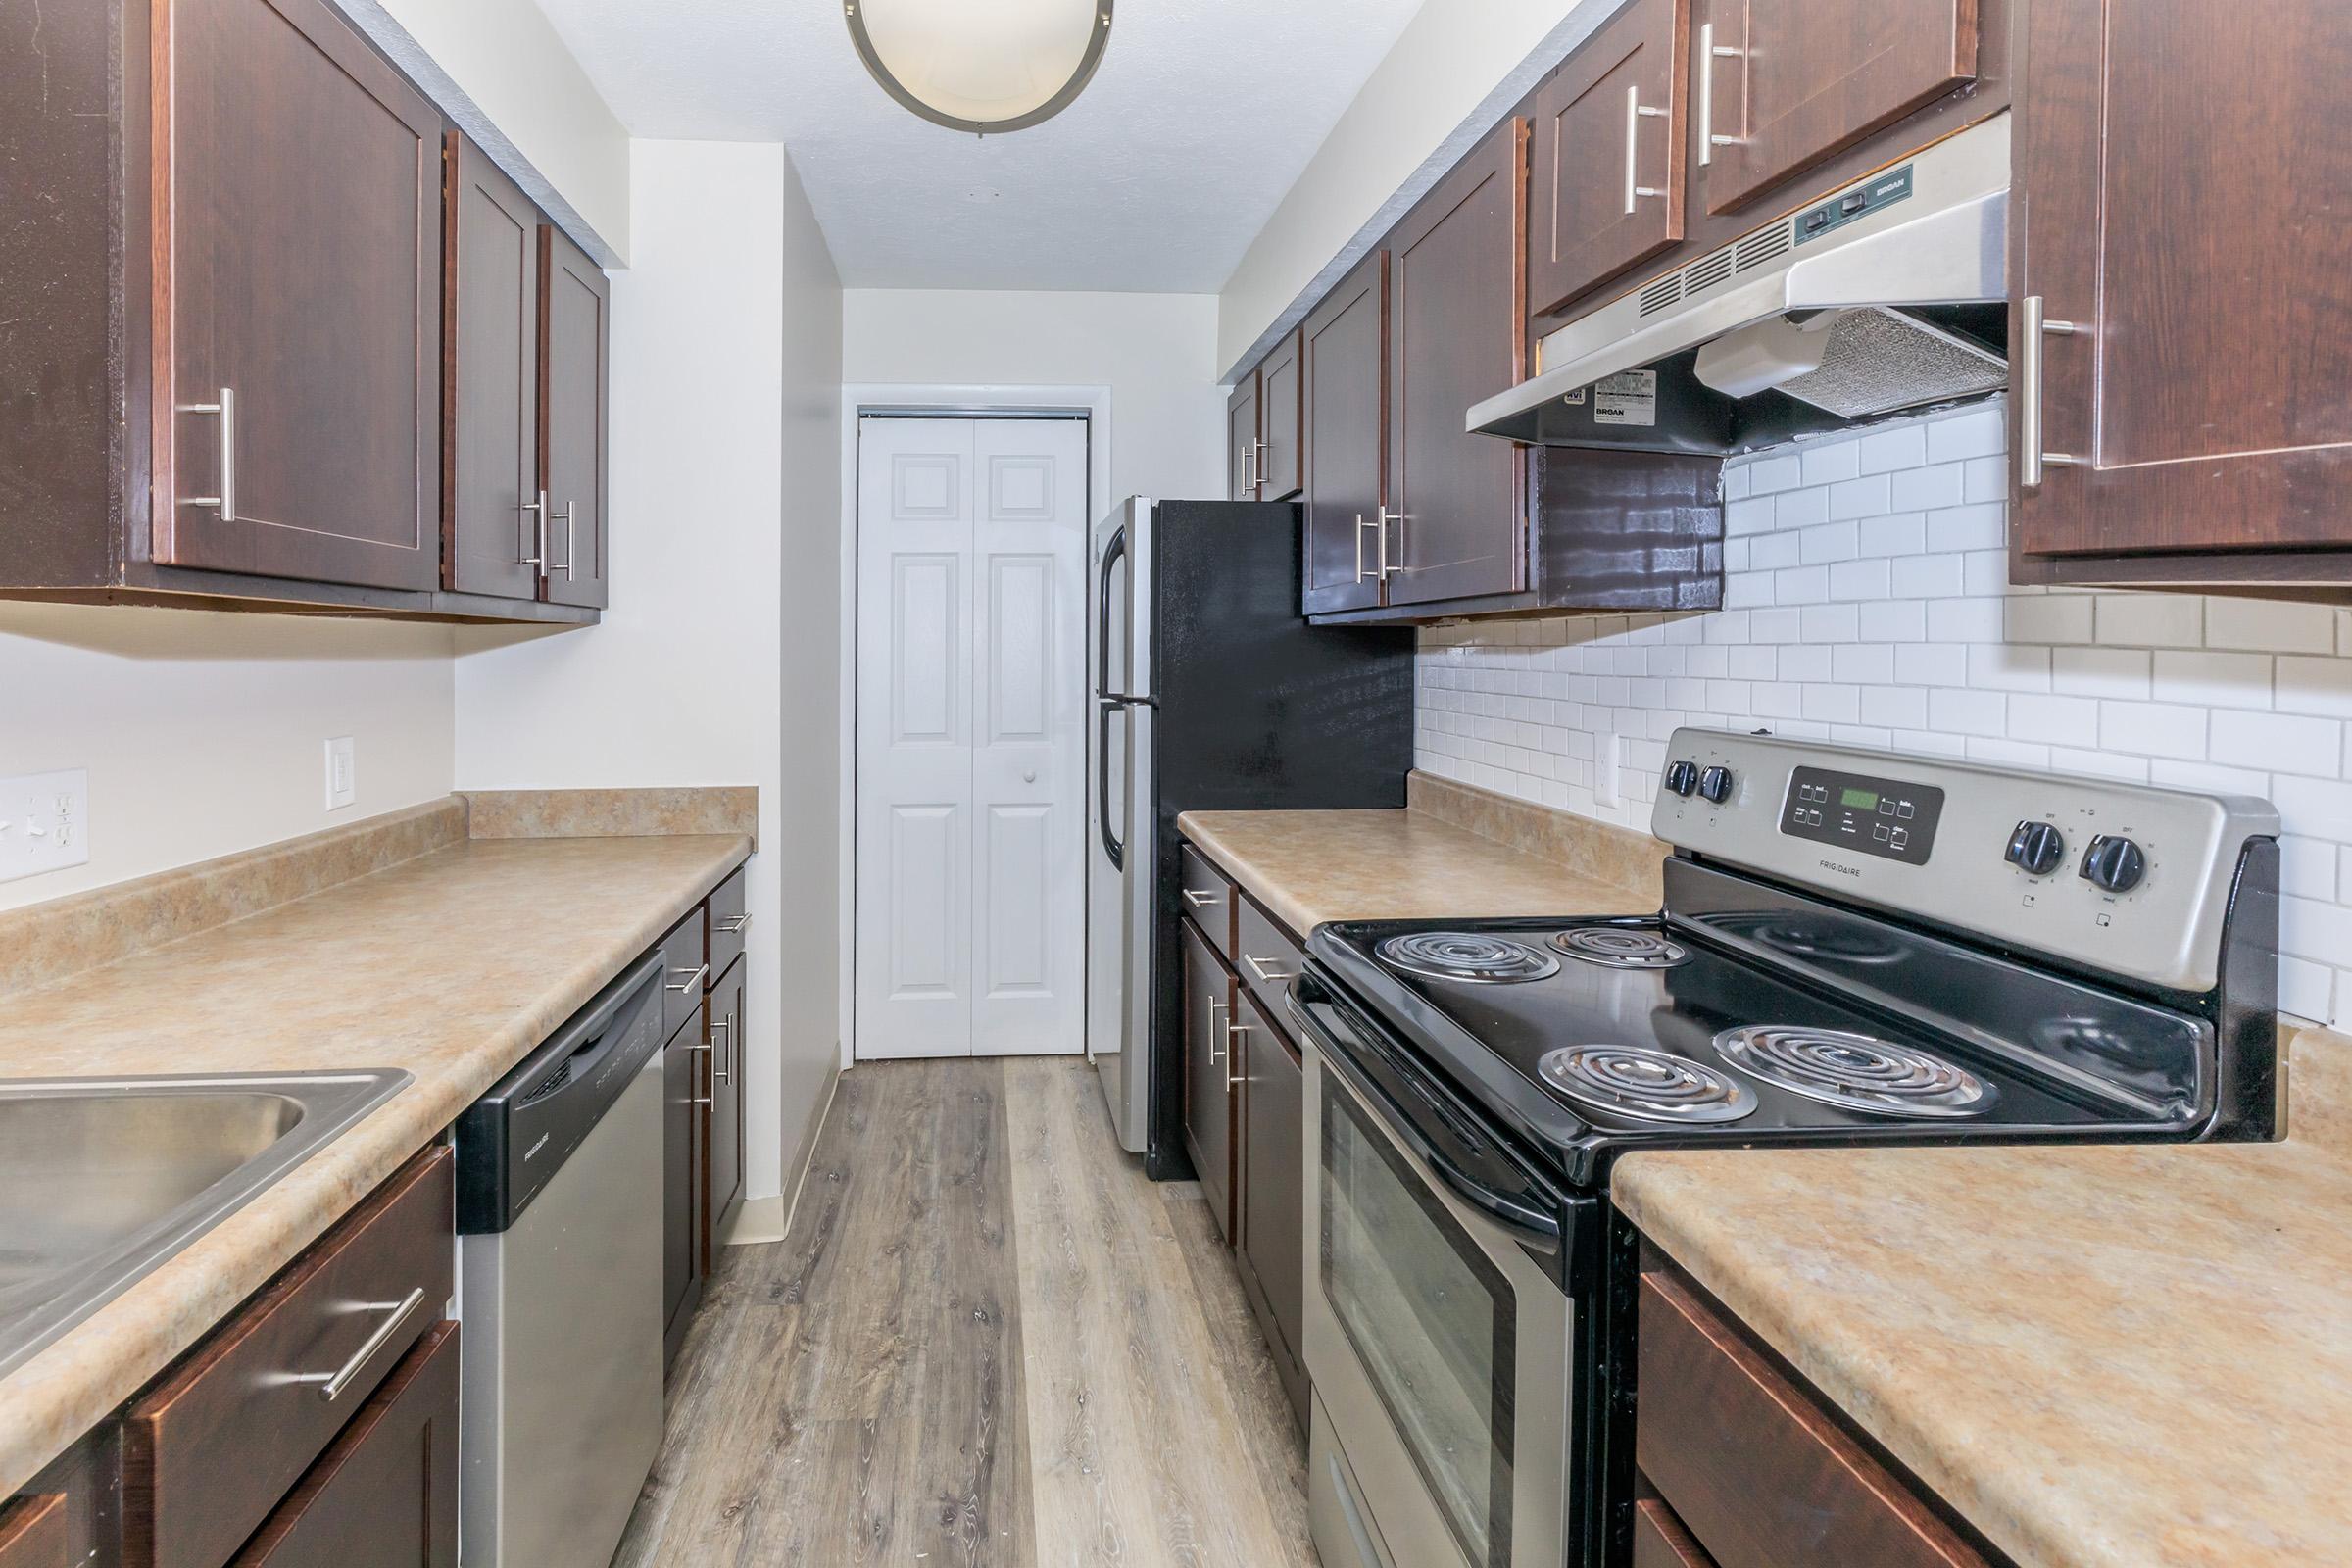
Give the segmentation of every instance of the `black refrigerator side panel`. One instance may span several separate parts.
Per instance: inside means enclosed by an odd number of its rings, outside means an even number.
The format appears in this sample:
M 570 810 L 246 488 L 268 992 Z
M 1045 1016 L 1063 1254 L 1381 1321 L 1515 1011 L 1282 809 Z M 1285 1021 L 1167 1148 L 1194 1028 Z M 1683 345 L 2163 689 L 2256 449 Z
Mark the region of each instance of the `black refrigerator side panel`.
M 1414 633 L 1410 627 L 1310 626 L 1302 617 L 1300 509 L 1289 503 L 1161 502 L 1153 515 L 1153 653 L 1156 877 L 1153 967 L 1153 1079 L 1148 1174 L 1159 1180 L 1192 1175 L 1182 1151 L 1183 1041 L 1179 813 L 1198 809 L 1401 808 L 1413 760 Z

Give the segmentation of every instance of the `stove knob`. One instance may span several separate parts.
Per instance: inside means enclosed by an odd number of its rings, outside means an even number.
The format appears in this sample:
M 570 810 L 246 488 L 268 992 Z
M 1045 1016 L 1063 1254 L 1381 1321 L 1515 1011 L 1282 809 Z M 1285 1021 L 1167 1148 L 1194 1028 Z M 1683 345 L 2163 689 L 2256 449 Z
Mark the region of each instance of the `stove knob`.
M 1666 788 L 1675 795 L 1688 798 L 1698 785 L 1698 770 L 1695 764 L 1688 760 L 1676 760 L 1669 765 L 1665 772 L 1663 781 Z
M 1719 765 L 1711 765 L 1702 772 L 1697 783 L 1698 794 L 1711 803 L 1720 805 L 1730 798 L 1733 790 L 1733 774 L 1729 768 Z
M 2129 892 L 2143 880 L 2146 868 L 2145 854 L 2134 841 L 2123 836 L 2101 835 L 2092 839 L 2084 855 L 2079 874 L 2106 892 L 2119 894 Z
M 2065 852 L 2064 836 L 2054 825 L 2045 821 L 2027 820 L 2019 823 L 2008 843 L 2005 858 L 2035 877 L 2048 875 L 2062 863 Z

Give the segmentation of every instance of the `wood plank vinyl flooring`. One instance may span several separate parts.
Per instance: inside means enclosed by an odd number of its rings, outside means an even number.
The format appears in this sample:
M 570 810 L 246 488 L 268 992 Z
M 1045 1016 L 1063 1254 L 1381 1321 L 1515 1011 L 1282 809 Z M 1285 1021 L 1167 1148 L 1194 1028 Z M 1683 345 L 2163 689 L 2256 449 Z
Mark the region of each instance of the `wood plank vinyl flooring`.
M 726 1250 L 670 1380 L 666 1439 L 614 1561 L 623 1567 L 917 1564 L 937 1568 L 1314 1568 L 1306 1528 L 1303 1446 L 1233 1268 L 1196 1185 L 1151 1183 L 1113 1142 L 1093 1071 L 1068 1057 L 866 1063 L 841 1078 L 790 1234 L 781 1243 Z

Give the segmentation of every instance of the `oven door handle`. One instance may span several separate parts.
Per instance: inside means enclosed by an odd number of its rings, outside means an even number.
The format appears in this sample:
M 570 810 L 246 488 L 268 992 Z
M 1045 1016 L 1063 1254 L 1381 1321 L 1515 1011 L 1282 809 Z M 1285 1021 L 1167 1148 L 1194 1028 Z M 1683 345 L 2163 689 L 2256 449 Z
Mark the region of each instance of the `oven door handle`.
M 1563 1245 L 1558 1201 L 1545 1206 L 1484 1182 L 1439 1146 L 1354 1057 L 1359 1054 L 1370 1054 L 1376 1050 L 1353 1034 L 1314 1015 L 1310 1007 L 1317 1003 L 1336 1011 L 1335 1002 L 1310 975 L 1302 975 L 1286 997 L 1286 1005 L 1296 1022 L 1313 1038 L 1345 1086 L 1377 1117 L 1383 1128 L 1459 1200 L 1520 1245 L 1539 1253 L 1558 1254 Z M 1529 1198 L 1540 1199 L 1549 1196 L 1547 1186 L 1504 1157 L 1496 1160 L 1521 1181 Z

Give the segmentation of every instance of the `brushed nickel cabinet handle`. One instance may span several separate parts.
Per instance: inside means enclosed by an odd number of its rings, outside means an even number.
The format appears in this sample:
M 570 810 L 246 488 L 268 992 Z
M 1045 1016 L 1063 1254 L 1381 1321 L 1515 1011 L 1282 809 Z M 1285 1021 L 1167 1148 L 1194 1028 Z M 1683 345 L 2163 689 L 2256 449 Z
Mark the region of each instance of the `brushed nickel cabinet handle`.
M 366 1303 L 359 1310 L 389 1312 L 387 1316 L 344 1364 L 334 1372 L 297 1375 L 292 1381 L 301 1384 L 318 1386 L 321 1400 L 332 1402 L 338 1398 L 365 1365 L 392 1337 L 424 1300 L 424 1290 L 417 1286 L 397 1303 Z
M 180 506 L 217 508 L 223 523 L 238 520 L 237 513 L 235 395 L 232 388 L 221 387 L 215 403 L 177 405 L 176 412 L 183 414 L 216 416 L 219 421 L 219 493 L 215 496 L 181 498 Z
M 2021 301 L 2022 318 L 2016 379 L 2017 428 L 2014 443 L 2018 452 L 2018 485 L 2021 491 L 2037 489 L 2043 481 L 2045 466 L 2077 466 L 2080 460 L 2074 455 L 2043 451 L 2044 408 L 2043 386 L 2044 337 L 2051 335 L 2074 335 L 2079 329 L 2077 322 L 2047 318 L 2043 296 L 2027 294 Z
M 1646 117 L 1665 117 L 1669 111 L 1661 107 L 1644 106 L 1640 103 L 1640 88 L 1637 84 L 1628 86 L 1625 145 L 1625 190 L 1624 213 L 1629 216 L 1636 213 L 1640 198 L 1660 198 L 1666 194 L 1662 189 L 1643 186 L 1639 183 L 1638 165 L 1640 121 Z
M 676 982 L 665 982 L 666 990 L 676 994 L 685 995 L 699 990 L 703 981 L 710 975 L 710 964 L 704 963 L 693 971 L 673 970 L 673 974 L 684 975 L 684 980 Z
M 1277 970 L 1270 970 L 1260 958 L 1245 954 L 1242 960 L 1253 973 L 1260 982 L 1268 984 L 1283 983 L 1296 977 L 1292 974 Z
M 1713 128 L 1715 60 L 1720 59 L 1744 59 L 1743 49 L 1718 45 L 1714 42 L 1715 24 L 1710 22 L 1701 25 L 1698 51 L 1700 62 L 1698 92 L 1698 162 L 1702 168 L 1710 165 L 1715 147 L 1740 145 L 1740 138 L 1716 135 Z

